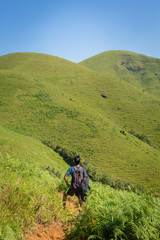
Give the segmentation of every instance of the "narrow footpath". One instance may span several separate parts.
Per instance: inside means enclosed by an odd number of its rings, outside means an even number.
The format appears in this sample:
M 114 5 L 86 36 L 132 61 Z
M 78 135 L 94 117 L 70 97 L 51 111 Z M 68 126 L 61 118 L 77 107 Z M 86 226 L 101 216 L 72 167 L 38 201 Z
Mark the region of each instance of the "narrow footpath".
M 61 222 L 54 222 L 53 224 L 46 226 L 44 225 L 36 224 L 35 229 L 33 232 L 27 235 L 26 240 L 65 240 L 66 238 L 66 236 Z M 71 198 L 67 203 L 66 207 L 69 207 L 71 210 L 71 214 L 75 214 L 73 213 L 79 211 L 78 206 Z

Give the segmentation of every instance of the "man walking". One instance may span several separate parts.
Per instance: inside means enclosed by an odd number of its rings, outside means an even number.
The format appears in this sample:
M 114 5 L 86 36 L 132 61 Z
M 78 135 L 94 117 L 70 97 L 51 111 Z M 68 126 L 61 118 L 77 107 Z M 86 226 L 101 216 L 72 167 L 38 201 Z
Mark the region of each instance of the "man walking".
M 74 160 L 75 164 L 75 166 L 69 168 L 64 177 L 65 182 L 68 187 L 68 188 L 65 192 L 63 196 L 63 203 L 64 209 L 66 206 L 67 197 L 68 195 L 73 196 L 75 194 L 78 198 L 79 204 L 81 208 L 83 207 L 82 194 L 83 194 L 82 191 L 80 191 L 79 187 L 83 178 L 87 177 L 87 174 L 84 168 L 80 166 L 80 156 L 75 156 Z M 68 183 L 67 178 L 70 174 L 72 177 L 71 185 Z

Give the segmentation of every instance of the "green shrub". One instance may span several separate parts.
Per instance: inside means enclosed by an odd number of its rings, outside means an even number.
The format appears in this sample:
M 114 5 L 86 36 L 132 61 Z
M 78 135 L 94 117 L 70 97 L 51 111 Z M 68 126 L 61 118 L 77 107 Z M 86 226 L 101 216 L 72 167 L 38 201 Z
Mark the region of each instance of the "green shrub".
M 50 100 L 49 96 L 50 95 L 42 90 L 41 90 L 34 95 L 37 99 L 38 99 L 42 101 L 45 101 Z
M 52 175 L 53 175 L 58 178 L 61 178 L 61 173 L 60 172 L 55 170 L 55 169 L 50 167 L 49 165 L 46 169 L 47 171 L 48 169 L 48 172 Z
M 53 173 L 53 169 L 48 167 L 48 170 L 40 168 L 34 164 L 23 162 L 8 155 L 5 158 L 0 155 L 0 176 L 1 180 L 0 185 L 0 206 L 1 212 L 0 225 L 3 230 L 7 225 L 16 233 L 17 240 L 23 230 L 31 227 L 34 222 L 40 223 L 41 224 L 48 223 L 52 221 L 59 216 L 62 207 L 60 199 L 56 193 L 57 186 L 59 183 L 59 179 L 55 176 L 60 173 L 54 170 L 54 174 L 51 174 L 50 175 L 50 171 Z M 3 234 L 0 235 L 3 237 Z
M 1 227 L 0 234 L 0 240 L 17 240 L 15 233 L 11 227 L 7 226 L 3 227 Z
M 128 132 L 142 141 L 146 143 L 152 147 L 156 148 L 155 144 L 144 134 L 141 134 L 133 130 L 131 130 Z
M 88 197 L 87 204 L 86 202 L 84 213 L 79 219 L 75 218 L 71 224 L 75 223 L 74 224 L 74 229 L 71 229 L 71 233 L 69 235 L 69 239 L 81 240 L 94 239 L 100 239 L 107 240 L 112 239 L 116 240 L 121 239 L 125 240 L 132 239 L 136 240 L 140 239 L 149 240 L 156 240 L 160 239 L 160 200 L 150 195 L 138 195 L 132 192 L 120 191 L 115 190 L 109 187 L 105 187 L 97 184 L 91 189 L 91 193 Z
M 51 148 L 52 149 L 60 155 L 64 160 L 64 161 L 70 165 L 74 165 L 74 158 L 77 154 L 76 152 L 72 151 L 69 150 L 59 145 L 57 145 L 49 141 L 44 140 L 43 143 L 44 144 Z
M 86 161 L 83 161 L 82 159 L 82 166 L 84 166 L 85 170 L 86 168 L 87 173 L 91 180 L 97 182 L 101 182 L 103 184 L 111 186 L 114 184 L 114 181 L 112 177 L 107 173 L 102 172 L 101 170 L 93 166 Z
M 68 164 L 73 165 L 74 163 L 74 158 L 77 154 L 75 153 L 77 152 L 71 151 L 59 145 L 57 145 L 54 150 L 56 152 L 62 157 L 63 157 L 63 158 Z
M 138 185 L 133 186 L 129 181 L 119 180 L 121 179 L 117 180 L 113 179 L 113 178 L 110 174 L 102 172 L 101 170 L 89 164 L 88 162 L 84 161 L 83 163 L 82 161 L 82 166 L 84 166 L 87 172 L 90 179 L 94 182 L 98 182 L 103 184 L 104 185 L 108 185 L 113 188 L 115 189 L 128 191 L 132 191 L 140 194 L 143 193 L 147 193 L 147 189 L 144 186 Z

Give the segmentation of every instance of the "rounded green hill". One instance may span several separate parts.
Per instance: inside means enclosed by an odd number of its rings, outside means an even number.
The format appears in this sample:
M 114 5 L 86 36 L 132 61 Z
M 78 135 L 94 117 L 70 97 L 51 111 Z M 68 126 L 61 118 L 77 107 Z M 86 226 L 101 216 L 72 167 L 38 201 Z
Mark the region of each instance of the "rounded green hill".
M 97 69 L 92 70 L 81 64 L 77 64 L 57 57 L 43 54 L 31 53 L 18 53 L 5 55 L 0 57 L 0 82 L 1 100 L 0 104 L 1 118 L 1 126 L 21 134 L 26 135 L 44 142 L 49 142 L 56 146 L 60 146 L 68 151 L 73 151 L 81 154 L 83 160 L 87 160 L 96 167 L 111 175 L 116 179 L 122 179 L 131 183 L 144 185 L 150 188 L 160 191 L 159 177 L 160 165 L 160 154 L 159 150 L 160 142 L 159 135 L 160 127 L 159 123 L 160 115 L 159 109 L 160 103 L 160 99 L 136 85 L 122 80 L 122 77 L 118 77 L 118 71 L 123 71 L 123 69 L 115 70 L 114 59 L 118 57 L 120 60 L 122 52 L 115 52 L 117 57 L 113 56 L 113 61 L 107 62 L 111 71 L 100 73 L 96 73 Z M 146 141 L 137 138 L 135 132 L 145 136 Z M 133 54 L 137 61 L 140 62 L 139 55 Z M 142 69 L 144 63 L 142 62 L 140 66 Z M 121 63 L 120 67 L 125 67 Z

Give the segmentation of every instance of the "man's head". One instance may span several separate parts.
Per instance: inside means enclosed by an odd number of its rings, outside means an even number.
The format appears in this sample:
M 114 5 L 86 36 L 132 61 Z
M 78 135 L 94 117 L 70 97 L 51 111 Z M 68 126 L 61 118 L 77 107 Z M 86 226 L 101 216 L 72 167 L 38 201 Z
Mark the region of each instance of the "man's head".
M 74 160 L 76 165 L 79 165 L 80 161 L 81 157 L 80 159 L 80 156 L 75 156 Z

